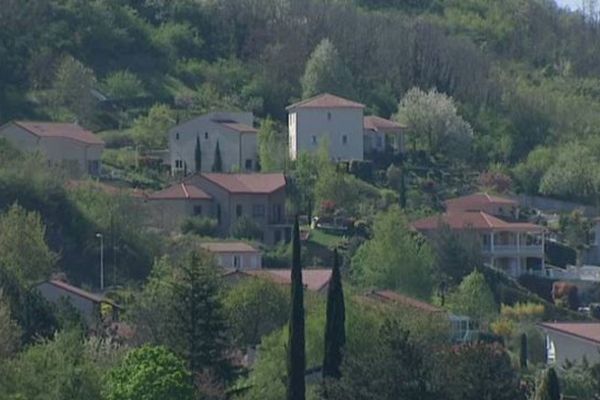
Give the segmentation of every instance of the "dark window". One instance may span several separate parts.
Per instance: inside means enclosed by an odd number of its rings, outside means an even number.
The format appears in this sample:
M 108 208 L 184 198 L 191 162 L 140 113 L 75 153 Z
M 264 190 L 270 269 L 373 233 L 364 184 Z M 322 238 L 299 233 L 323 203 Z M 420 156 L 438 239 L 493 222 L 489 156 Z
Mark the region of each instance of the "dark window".
M 233 258 L 234 264 L 234 268 L 239 268 L 240 261 L 239 256 L 234 256 Z
M 100 170 L 99 164 L 100 165 L 98 160 L 94 160 L 92 161 L 88 161 L 88 173 L 91 175 L 95 175 L 99 174 Z
M 208 139 L 208 132 L 205 132 L 204 137 L 206 139 Z
M 312 144 L 317 144 L 317 138 L 314 134 L 312 137 Z
M 347 144 L 348 139 L 347 135 L 343 135 L 342 138 L 342 142 L 344 145 Z
M 245 162 L 245 166 L 246 170 L 251 170 L 252 168 L 253 163 L 251 159 L 247 159 Z
M 264 217 L 265 215 L 265 206 L 260 204 L 255 204 L 254 206 L 253 204 L 252 213 L 253 217 Z
M 220 204 L 217 204 L 217 220 L 220 225 L 221 222 L 221 208 Z
M 275 236 L 274 240 L 276 244 L 280 242 L 281 242 L 282 238 L 281 230 L 278 229 L 274 231 Z
M 202 207 L 201 205 L 197 205 L 193 207 L 193 214 L 197 216 L 200 215 L 202 215 Z
M 331 112 L 328 112 L 327 115 L 328 120 L 331 120 L 332 117 Z
M 243 212 L 242 205 L 238 205 L 240 204 L 236 205 L 236 215 L 237 217 L 241 217 Z
M 180 138 L 180 134 L 178 133 L 176 133 L 176 140 L 179 140 Z
M 183 169 L 183 161 L 181 160 L 176 160 L 175 163 L 175 168 L 178 169 Z

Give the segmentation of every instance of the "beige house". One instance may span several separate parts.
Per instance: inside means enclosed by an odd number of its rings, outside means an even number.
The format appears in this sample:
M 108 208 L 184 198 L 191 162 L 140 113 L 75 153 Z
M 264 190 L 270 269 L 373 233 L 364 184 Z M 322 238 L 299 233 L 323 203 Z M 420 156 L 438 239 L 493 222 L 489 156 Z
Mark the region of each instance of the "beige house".
M 212 171 L 215 159 L 216 149 L 218 144 L 222 162 L 222 172 L 245 171 L 251 172 L 257 170 L 257 131 L 253 126 L 254 115 L 248 112 L 213 112 L 190 120 L 174 127 L 169 130 L 169 155 L 172 174 L 187 172 L 191 174 L 196 172 L 195 157 L 197 143 L 199 142 L 201 155 L 201 171 Z
M 289 286 L 291 285 L 291 269 L 262 269 L 260 270 L 248 270 L 244 271 L 238 270 L 230 270 L 225 272 L 224 277 L 225 281 L 233 285 L 243 279 L 256 278 L 265 279 L 278 284 Z M 302 271 L 302 279 L 305 290 L 322 294 L 326 294 L 328 290 L 332 274 L 332 269 L 314 268 L 304 268 Z
M 600 361 L 600 323 L 594 322 L 556 322 L 554 323 L 541 323 L 538 325 L 545 335 L 546 339 L 546 358 L 548 363 L 563 366 L 566 361 L 581 363 L 585 358 L 591 365 Z
M 212 197 L 201 189 L 186 182 L 182 182 L 171 186 L 163 190 L 151 194 L 147 196 L 147 202 L 151 219 L 150 225 L 155 226 L 163 230 L 171 232 L 178 231 L 181 227 L 184 220 L 192 216 L 204 216 L 209 218 L 213 218 L 213 201 Z
M 261 241 L 270 244 L 291 240 L 291 225 L 287 219 L 285 210 L 286 190 L 286 180 L 282 173 L 259 174 L 261 173 L 246 174 L 200 173 L 189 177 L 184 181 L 147 197 L 158 228 L 176 230 L 184 219 L 191 216 L 202 216 L 215 219 L 218 224 L 219 235 L 223 237 L 230 236 L 236 224 L 243 218 L 247 218 L 254 222 L 262 232 Z
M 30 152 L 39 152 L 45 156 L 50 163 L 57 164 L 65 167 L 74 175 L 88 174 L 93 176 L 101 174 L 101 157 L 104 147 L 104 142 L 91 132 L 76 124 L 66 123 L 36 122 L 14 121 L 0 127 L 0 138 L 4 138 L 21 151 Z
M 101 321 L 108 322 L 114 322 L 118 321 L 121 307 L 103 296 L 98 294 L 91 293 L 60 280 L 50 280 L 41 283 L 36 286 L 42 297 L 51 303 L 56 304 L 62 301 L 67 301 L 78 311 L 88 324 L 92 325 Z
M 383 153 L 389 147 L 395 152 L 402 153 L 405 149 L 405 139 L 404 134 L 406 127 L 396 122 L 375 116 L 365 116 L 363 125 L 364 131 L 364 148 L 365 156 L 375 157 L 378 153 Z
M 295 160 L 301 152 L 315 153 L 323 143 L 327 144 L 330 158 L 335 161 L 363 160 L 364 155 L 363 124 L 363 113 L 365 106 L 359 103 L 326 93 L 291 105 L 286 108 L 288 112 L 289 146 L 290 159 Z
M 244 242 L 234 241 L 229 242 L 206 242 L 201 244 L 201 247 L 208 251 L 214 256 L 218 266 L 225 268 L 244 270 L 257 269 L 262 268 L 262 255 L 260 251 L 252 246 Z
M 445 213 L 414 221 L 412 227 L 430 238 L 435 236 L 436 232 L 445 226 L 455 231 L 476 234 L 481 242 L 481 250 L 485 262 L 492 266 L 501 270 L 514 277 L 527 273 L 544 273 L 545 268 L 544 257 L 545 231 L 543 227 L 528 222 L 509 222 L 487 212 L 492 212 L 502 215 L 515 215 L 514 204 L 513 200 L 484 195 L 475 195 L 451 200 L 446 203 L 447 209 Z

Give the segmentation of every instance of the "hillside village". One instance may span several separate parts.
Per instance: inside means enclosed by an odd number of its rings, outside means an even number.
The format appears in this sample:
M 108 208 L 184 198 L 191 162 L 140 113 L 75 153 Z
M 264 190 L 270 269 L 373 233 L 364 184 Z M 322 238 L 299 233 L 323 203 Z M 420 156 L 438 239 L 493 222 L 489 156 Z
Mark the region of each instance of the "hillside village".
M 48 0 L 27 4 L 0 1 L 7 11 L 1 15 L 0 73 L 0 399 L 354 400 L 387 399 L 513 400 L 596 399 L 600 396 L 600 195 L 598 147 L 600 6 L 593 1 L 578 11 L 565 10 L 552 1 L 512 0 L 495 4 L 481 0 L 374 1 L 176 0 L 172 2 L 95 0 L 87 2 Z M 17 42 L 21 26 L 33 28 Z

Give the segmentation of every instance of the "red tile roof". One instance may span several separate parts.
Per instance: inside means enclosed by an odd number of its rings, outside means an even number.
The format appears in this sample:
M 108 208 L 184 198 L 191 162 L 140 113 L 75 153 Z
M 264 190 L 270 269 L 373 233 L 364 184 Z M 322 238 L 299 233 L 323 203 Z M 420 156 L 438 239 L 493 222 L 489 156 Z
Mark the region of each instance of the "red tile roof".
M 441 308 L 434 306 L 430 304 L 399 293 L 387 290 L 381 290 L 379 291 L 373 291 L 367 294 L 367 297 L 375 299 L 384 302 L 391 302 L 399 304 L 420 310 L 429 313 L 443 313 L 446 311 Z
M 215 253 L 259 253 L 259 250 L 248 244 L 244 242 L 234 241 L 230 242 L 206 242 L 199 245 L 210 252 Z
M 118 305 L 103 296 L 89 292 L 77 287 L 71 285 L 63 281 L 59 280 L 50 280 L 45 282 L 58 288 L 71 293 L 82 298 L 89 300 L 95 303 L 105 303 L 110 304 L 116 307 L 120 307 Z
M 256 270 L 230 270 L 224 274 L 227 276 L 234 274 L 239 274 L 247 276 L 252 276 L 267 279 L 278 284 L 287 285 L 291 285 L 291 269 L 260 269 Z M 310 291 L 321 291 L 328 285 L 331 279 L 332 269 L 316 269 L 308 268 L 302 270 L 303 286 Z
M 286 183 L 285 176 L 281 173 L 276 173 L 262 174 L 258 173 L 252 174 L 236 174 L 214 173 L 202 173 L 200 176 L 219 186 L 231 193 L 238 194 L 269 194 L 286 187 Z
M 385 132 L 390 131 L 396 131 L 401 130 L 407 127 L 396 122 L 376 116 L 365 116 L 364 119 L 364 129 L 370 130 L 378 132 L 379 131 Z
M 295 103 L 285 109 L 290 110 L 298 108 L 361 108 L 359 109 L 365 108 L 365 105 L 360 103 L 356 102 L 337 96 L 327 93 L 326 93 Z
M 477 193 L 474 194 L 447 200 L 445 204 L 448 211 L 481 211 L 483 207 L 493 205 L 511 207 L 517 207 L 519 202 L 508 198 L 490 195 L 486 193 Z
M 220 124 L 221 125 L 238 132 L 245 133 L 255 133 L 259 132 L 255 128 L 245 124 L 234 122 L 219 122 Z
M 597 343 L 600 343 L 600 323 L 588 323 L 584 322 L 580 323 L 565 323 L 540 323 L 539 325 L 544 328 L 549 330 L 576 337 Z
M 410 225 L 415 229 L 421 231 L 436 230 L 443 224 L 447 225 L 452 229 L 498 230 L 511 231 L 522 231 L 539 232 L 543 231 L 543 227 L 529 223 L 510 223 L 488 214 L 484 212 L 471 212 L 453 211 L 442 214 L 433 216 L 415 221 Z
M 34 122 L 25 121 L 13 121 L 15 125 L 20 127 L 39 137 L 44 137 L 51 138 L 53 137 L 69 139 L 86 144 L 100 145 L 104 145 L 104 141 L 99 138 L 90 131 L 83 128 L 77 124 L 67 123 Z
M 201 189 L 193 185 L 186 183 L 178 183 L 160 191 L 152 193 L 148 197 L 149 200 L 209 200 L 213 198 Z

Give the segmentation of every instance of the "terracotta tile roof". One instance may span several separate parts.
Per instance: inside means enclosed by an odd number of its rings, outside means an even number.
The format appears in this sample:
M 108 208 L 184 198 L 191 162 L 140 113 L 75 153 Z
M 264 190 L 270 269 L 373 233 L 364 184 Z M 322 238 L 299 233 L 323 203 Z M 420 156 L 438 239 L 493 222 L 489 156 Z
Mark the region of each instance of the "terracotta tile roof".
M 258 277 L 267 279 L 278 284 L 287 285 L 291 285 L 291 269 L 259 269 L 257 270 L 246 270 L 242 271 L 238 270 L 228 270 L 225 274 L 225 276 L 229 276 L 235 274 Z M 305 288 L 311 291 L 320 291 L 328 285 L 331 279 L 332 269 L 319 269 L 307 268 L 302 270 L 303 284 Z
M 86 144 L 100 145 L 104 145 L 104 141 L 99 138 L 90 131 L 83 128 L 77 124 L 67 123 L 36 122 L 22 121 L 13 121 L 14 124 L 22 128 L 39 137 L 45 137 L 50 138 L 54 137 L 61 138 L 65 138 Z
M 410 225 L 415 229 L 420 231 L 435 230 L 439 228 L 442 224 L 446 224 L 452 229 L 498 230 L 515 231 L 522 231 L 541 232 L 544 228 L 535 224 L 527 223 L 512 223 L 506 222 L 498 218 L 481 211 L 475 212 L 452 211 L 442 214 L 433 216 L 415 221 Z
M 364 119 L 364 129 L 378 132 L 379 131 L 385 132 L 392 131 L 396 131 L 401 130 L 407 127 L 396 122 L 376 116 L 365 116 Z
M 82 298 L 89 300 L 95 303 L 105 303 L 110 304 L 115 307 L 120 308 L 119 306 L 110 300 L 101 295 L 95 294 L 82 289 L 71 285 L 63 281 L 59 280 L 50 280 L 45 282 L 58 288 L 71 293 Z
M 287 107 L 286 110 L 290 110 L 298 108 L 361 108 L 359 109 L 365 108 L 365 105 L 360 103 L 356 102 L 337 96 L 327 93 L 326 93 L 295 103 Z
M 445 204 L 448 211 L 481 211 L 483 207 L 493 205 L 511 207 L 518 207 L 518 202 L 508 198 L 490 195 L 486 193 L 476 193 L 469 195 L 447 200 Z
M 285 187 L 286 183 L 285 176 L 281 173 L 273 173 L 263 174 L 259 173 L 249 174 L 236 174 L 214 173 L 202 173 L 201 176 L 231 193 L 238 194 L 269 194 Z
M 391 302 L 395 303 L 420 310 L 429 313 L 443 313 L 446 311 L 441 308 L 434 306 L 430 304 L 399 293 L 387 290 L 381 290 L 379 291 L 373 291 L 367 294 L 367 297 L 380 301 L 385 302 Z
M 236 241 L 230 242 L 206 242 L 199 245 L 210 252 L 215 253 L 259 253 L 259 250 L 248 244 L 244 242 Z
M 600 323 L 588 323 L 584 322 L 578 323 L 570 323 L 565 322 L 561 323 L 540 323 L 539 326 L 549 330 L 576 337 L 597 343 L 600 343 Z
M 185 183 L 179 183 L 157 192 L 152 193 L 148 197 L 149 200 L 209 200 L 213 198 L 201 189 L 193 185 L 183 182 Z
M 255 133 L 259 132 L 255 128 L 245 124 L 231 121 L 233 122 L 219 122 L 219 124 L 235 131 L 243 133 Z

